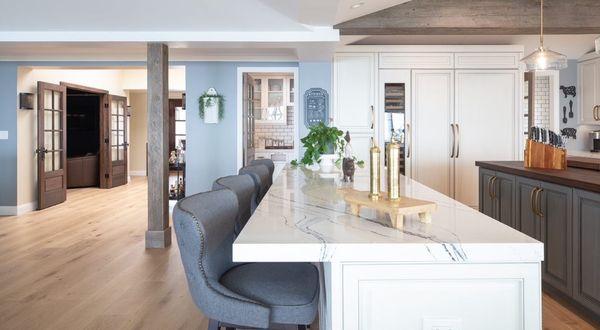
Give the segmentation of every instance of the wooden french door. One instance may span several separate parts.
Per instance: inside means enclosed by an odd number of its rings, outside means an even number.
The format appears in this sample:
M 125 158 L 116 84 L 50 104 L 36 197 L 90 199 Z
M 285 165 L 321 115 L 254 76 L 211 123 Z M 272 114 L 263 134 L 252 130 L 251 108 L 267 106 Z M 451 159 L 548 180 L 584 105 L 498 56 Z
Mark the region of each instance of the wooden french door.
M 253 79 L 249 74 L 245 73 L 243 75 L 243 115 L 243 166 L 248 165 L 255 158 L 254 133 L 255 122 L 254 115 L 254 88 Z
M 127 183 L 128 174 L 127 170 L 128 166 L 127 151 L 129 145 L 127 133 L 127 119 L 128 115 L 126 107 L 127 98 L 119 96 L 108 95 L 107 100 L 109 121 L 109 145 L 107 158 L 109 165 L 107 167 L 109 171 L 107 181 L 108 188 L 119 186 Z
M 38 82 L 38 145 L 36 150 L 38 162 L 38 209 L 43 209 L 64 202 L 66 198 L 67 185 L 66 152 L 66 87 L 58 85 L 42 82 Z

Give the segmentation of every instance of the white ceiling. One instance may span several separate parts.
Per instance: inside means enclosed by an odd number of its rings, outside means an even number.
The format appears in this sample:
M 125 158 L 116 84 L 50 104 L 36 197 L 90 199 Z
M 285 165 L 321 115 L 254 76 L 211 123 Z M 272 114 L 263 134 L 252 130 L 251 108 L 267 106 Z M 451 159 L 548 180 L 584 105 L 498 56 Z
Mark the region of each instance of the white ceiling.
M 409 0 L 169 0 L 105 0 L 100 3 L 88 0 L 0 0 L 0 60 L 121 60 L 144 61 L 146 56 L 146 41 L 166 42 L 169 46 L 171 59 L 176 61 L 193 60 L 267 60 L 272 61 L 329 60 L 336 46 L 355 43 L 360 44 L 524 44 L 527 53 L 537 47 L 537 36 L 341 36 L 332 28 L 335 24 L 403 3 Z M 595 35 L 569 35 L 565 36 L 547 36 L 547 46 L 572 58 L 577 58 L 592 49 Z M 357 8 L 350 8 L 356 3 L 364 3 Z

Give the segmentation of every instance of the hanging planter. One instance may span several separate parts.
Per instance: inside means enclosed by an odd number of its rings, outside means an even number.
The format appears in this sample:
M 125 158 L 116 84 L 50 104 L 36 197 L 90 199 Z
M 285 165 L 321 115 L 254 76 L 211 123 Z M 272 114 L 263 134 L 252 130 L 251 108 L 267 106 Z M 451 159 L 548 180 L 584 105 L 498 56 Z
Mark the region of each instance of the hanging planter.
M 205 93 L 200 96 L 198 100 L 199 104 L 199 114 L 200 118 L 204 119 L 204 123 L 215 124 L 222 120 L 224 116 L 224 106 L 225 100 L 223 96 L 217 93 L 214 88 L 209 88 Z

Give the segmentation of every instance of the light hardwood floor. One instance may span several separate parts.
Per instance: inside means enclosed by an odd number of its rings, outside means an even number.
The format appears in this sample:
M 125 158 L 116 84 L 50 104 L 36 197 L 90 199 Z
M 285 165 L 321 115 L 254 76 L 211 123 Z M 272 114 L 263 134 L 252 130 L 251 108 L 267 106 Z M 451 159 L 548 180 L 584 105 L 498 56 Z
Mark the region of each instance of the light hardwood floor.
M 187 290 L 187 285 L 176 243 L 166 250 L 145 250 L 144 245 L 144 232 L 146 228 L 146 181 L 142 178 L 135 178 L 131 184 L 109 190 L 91 189 L 69 190 L 67 202 L 58 206 L 17 217 L 0 217 L 0 328 L 7 329 L 207 329 L 207 319 L 196 309 Z M 544 329 L 593 329 L 595 328 L 547 296 L 543 297 Z

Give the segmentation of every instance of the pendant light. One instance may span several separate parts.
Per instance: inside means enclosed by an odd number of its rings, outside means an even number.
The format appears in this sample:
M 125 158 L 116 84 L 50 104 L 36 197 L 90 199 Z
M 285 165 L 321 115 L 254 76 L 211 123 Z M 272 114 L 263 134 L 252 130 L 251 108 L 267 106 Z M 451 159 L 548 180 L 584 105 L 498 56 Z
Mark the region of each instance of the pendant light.
M 558 70 L 567 68 L 567 59 L 565 55 L 555 52 L 544 47 L 543 41 L 543 0 L 541 0 L 540 7 L 540 47 L 520 61 L 526 64 L 528 71 L 549 70 Z

